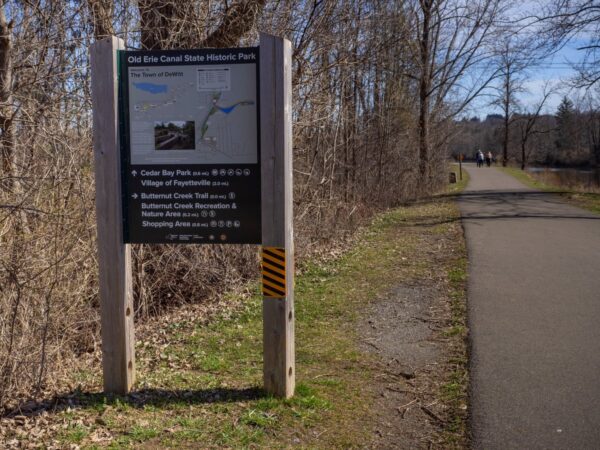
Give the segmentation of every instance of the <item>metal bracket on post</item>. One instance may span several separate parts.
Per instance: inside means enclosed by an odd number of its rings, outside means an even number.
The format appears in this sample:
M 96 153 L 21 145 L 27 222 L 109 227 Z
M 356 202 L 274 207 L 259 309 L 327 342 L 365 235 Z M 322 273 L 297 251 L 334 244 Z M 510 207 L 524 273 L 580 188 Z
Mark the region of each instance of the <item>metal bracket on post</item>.
M 267 392 L 276 396 L 287 398 L 293 396 L 295 387 L 294 308 L 294 269 L 292 179 L 292 121 L 291 42 L 285 39 L 261 33 L 260 38 L 260 99 L 262 196 L 263 294 L 263 321 L 264 387 Z
M 118 50 L 124 48 L 124 42 L 115 36 L 95 42 L 90 48 L 93 116 L 93 135 L 95 162 L 96 204 L 99 268 L 102 350 L 104 389 L 106 393 L 128 394 L 135 380 L 134 335 L 130 244 L 124 244 L 123 235 L 119 136 L 117 56 Z

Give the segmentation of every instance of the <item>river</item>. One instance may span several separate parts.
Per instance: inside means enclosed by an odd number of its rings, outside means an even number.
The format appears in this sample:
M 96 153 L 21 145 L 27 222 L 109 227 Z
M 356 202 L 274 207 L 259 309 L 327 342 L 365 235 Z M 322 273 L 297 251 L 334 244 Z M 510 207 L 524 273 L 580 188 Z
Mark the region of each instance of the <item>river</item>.
M 537 178 L 546 183 L 573 189 L 577 189 L 592 192 L 600 192 L 600 169 L 586 169 L 564 168 L 534 167 L 527 167 L 526 171 Z

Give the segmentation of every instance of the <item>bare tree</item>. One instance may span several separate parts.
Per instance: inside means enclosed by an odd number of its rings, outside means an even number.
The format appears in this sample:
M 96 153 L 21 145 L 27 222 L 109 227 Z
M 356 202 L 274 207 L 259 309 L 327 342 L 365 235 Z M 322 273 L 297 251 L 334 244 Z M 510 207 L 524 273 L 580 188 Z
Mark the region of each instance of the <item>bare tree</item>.
M 418 120 L 419 168 L 424 188 L 428 191 L 434 186 L 432 164 L 434 159 L 443 160 L 445 155 L 441 152 L 434 156 L 434 152 L 445 144 L 445 135 L 438 135 L 437 139 L 432 139 L 431 129 L 462 112 L 489 84 L 498 75 L 498 69 L 491 66 L 492 46 L 496 21 L 504 11 L 505 2 L 501 0 L 488 0 L 477 2 L 441 0 L 415 0 L 407 3 L 406 13 L 412 25 L 412 29 L 419 32 L 414 37 L 413 57 L 418 64 L 410 75 L 418 82 Z M 467 75 L 474 75 L 471 79 L 467 80 Z
M 506 29 L 503 37 L 499 39 L 497 54 L 497 63 L 499 70 L 499 85 L 494 87 L 495 95 L 493 103 L 501 108 L 503 115 L 502 146 L 502 165 L 506 166 L 508 162 L 510 127 L 514 120 L 513 114 L 519 109 L 518 96 L 525 91 L 523 86 L 528 68 L 534 66 L 541 56 L 540 48 L 535 41 L 521 37 L 510 30 Z
M 12 27 L 12 22 L 7 22 L 4 4 L 0 8 L 0 133 L 0 149 L 3 174 L 6 178 L 3 186 L 10 187 L 12 183 L 15 149 L 14 123 L 13 118 L 14 114 L 13 103 L 13 90 Z
M 578 77 L 573 81 L 577 87 L 591 87 L 600 83 L 600 2 L 596 0 L 556 0 L 552 2 L 544 2 L 541 9 L 542 14 L 536 15 L 535 19 L 542 24 L 544 36 L 558 49 L 571 40 L 578 38 L 588 41 L 584 44 L 577 49 L 583 53 L 582 61 L 574 65 L 578 72 Z
M 90 18 L 93 28 L 93 34 L 96 39 L 100 39 L 114 34 L 113 24 L 112 24 L 114 12 L 114 0 L 88 0 L 88 6 L 90 10 Z
M 210 1 L 197 1 L 185 2 L 174 0 L 138 0 L 140 20 L 141 38 L 142 47 L 146 49 L 203 47 L 221 47 L 234 46 L 254 27 L 266 0 L 241 0 L 230 6 L 227 1 L 223 10 L 219 12 L 220 20 L 215 28 L 211 22 L 214 17 Z
M 234 4 L 226 8 L 225 13 L 218 27 L 204 40 L 200 44 L 201 47 L 226 47 L 236 45 L 242 37 L 252 30 L 265 4 L 266 0 L 245 0 Z
M 600 112 L 597 108 L 589 111 L 587 128 L 588 132 L 590 150 L 593 156 L 597 172 L 600 172 Z
M 542 110 L 547 100 L 552 93 L 552 91 L 546 86 L 544 89 L 541 100 L 536 105 L 531 113 L 520 114 L 517 118 L 517 122 L 519 129 L 519 136 L 521 155 L 521 169 L 524 170 L 528 162 L 530 154 L 530 150 L 528 148 L 528 143 L 535 134 L 548 133 L 554 129 L 550 128 L 543 129 L 537 126 L 541 115 Z
M 2 154 L 2 178 L 15 180 L 12 189 L 0 189 L 0 323 L 0 408 L 19 398 L 58 388 L 58 380 L 82 360 L 76 356 L 98 350 L 98 301 L 91 135 L 88 46 L 92 41 L 114 33 L 125 40 L 127 48 L 157 49 L 256 45 L 257 30 L 288 37 L 294 44 L 293 56 L 295 221 L 298 256 L 303 257 L 322 250 L 366 221 L 374 212 L 400 203 L 432 189 L 445 172 L 442 145 L 452 126 L 451 118 L 477 95 L 491 75 L 485 69 L 494 17 L 499 14 L 500 0 L 475 3 L 429 0 L 428 38 L 424 39 L 418 0 L 343 0 L 336 2 L 320 0 L 191 0 L 137 0 L 37 1 L 5 0 L 0 21 L 0 143 Z M 207 302 L 257 276 L 257 255 L 255 247 L 197 246 L 166 246 L 136 246 L 136 316 L 138 320 L 186 302 Z M 419 154 L 419 96 L 424 98 L 423 149 Z M 466 73 L 483 75 L 467 86 Z
M 586 134 L 590 155 L 590 163 L 596 167 L 597 174 L 600 178 L 600 103 L 598 97 L 598 90 L 595 92 L 588 92 L 584 98 L 585 112 L 583 115 L 584 120 L 583 121 L 585 133 Z M 600 185 L 600 179 L 598 183 Z

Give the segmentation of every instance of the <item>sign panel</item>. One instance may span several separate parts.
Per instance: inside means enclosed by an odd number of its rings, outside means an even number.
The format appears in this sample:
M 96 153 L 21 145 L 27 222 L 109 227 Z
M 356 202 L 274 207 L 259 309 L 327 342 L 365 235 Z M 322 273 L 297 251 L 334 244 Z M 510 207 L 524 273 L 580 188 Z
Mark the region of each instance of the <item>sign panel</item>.
M 258 90 L 258 48 L 237 48 L 170 51 L 120 51 L 119 56 L 119 95 L 124 238 L 127 243 L 261 243 L 259 95 Z

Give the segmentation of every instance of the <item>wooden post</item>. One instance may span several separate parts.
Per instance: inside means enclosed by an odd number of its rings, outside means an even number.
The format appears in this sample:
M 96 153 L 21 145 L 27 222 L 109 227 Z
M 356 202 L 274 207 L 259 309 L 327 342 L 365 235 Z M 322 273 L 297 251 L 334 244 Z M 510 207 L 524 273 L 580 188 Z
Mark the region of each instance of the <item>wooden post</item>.
M 462 164 L 463 154 L 461 153 L 459 153 L 459 178 L 462 182 L 463 177 L 462 172 Z
M 124 244 L 122 222 L 120 156 L 118 125 L 118 99 L 117 50 L 125 48 L 123 41 L 114 36 L 94 43 L 90 48 L 92 92 L 94 153 L 95 157 L 96 207 L 99 267 L 100 299 L 104 389 L 106 393 L 127 394 L 135 381 L 134 336 L 130 245 Z
M 274 271 L 280 271 L 282 283 L 281 287 L 282 295 L 276 295 L 265 288 L 264 255 L 263 260 L 263 321 L 264 387 L 267 392 L 276 396 L 287 398 L 293 396 L 295 387 L 294 306 L 294 269 L 292 179 L 292 120 L 291 43 L 285 39 L 261 33 L 260 38 L 260 92 L 262 203 L 262 235 L 263 255 L 271 249 L 273 253 L 281 255 L 282 263 L 272 265 Z

